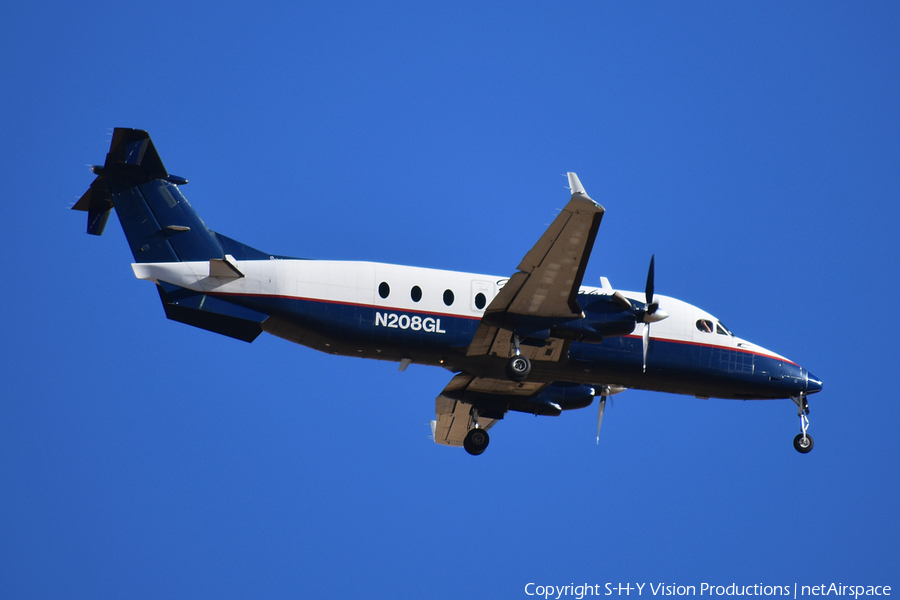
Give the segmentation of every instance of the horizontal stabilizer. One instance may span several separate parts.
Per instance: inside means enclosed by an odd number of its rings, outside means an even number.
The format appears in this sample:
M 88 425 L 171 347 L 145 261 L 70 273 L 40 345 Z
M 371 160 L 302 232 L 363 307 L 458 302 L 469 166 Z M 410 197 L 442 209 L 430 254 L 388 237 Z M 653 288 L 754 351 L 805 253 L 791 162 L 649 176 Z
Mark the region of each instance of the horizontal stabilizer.
M 72 209 L 88 212 L 87 231 L 94 235 L 102 235 L 111 211 L 115 210 L 136 263 L 156 263 L 190 261 L 210 261 L 211 276 L 225 278 L 241 277 L 234 260 L 267 260 L 273 257 L 247 245 L 210 230 L 184 196 L 180 189 L 188 180 L 168 173 L 148 133 L 137 129 L 115 128 L 104 165 L 91 168 L 97 177 Z
M 102 177 L 97 177 L 89 188 L 72 208 L 74 210 L 79 210 L 88 212 L 88 218 L 87 233 L 94 235 L 102 235 L 109 217 L 113 204 L 107 185 Z
M 102 235 L 110 213 L 114 206 L 112 195 L 126 188 L 161 179 L 176 185 L 183 185 L 187 183 L 186 179 L 168 174 L 147 131 L 124 128 L 115 128 L 111 144 L 104 165 L 92 167 L 92 171 L 97 176 L 89 188 L 71 209 L 88 212 L 87 232 L 93 235 Z
M 157 179 L 167 179 L 169 176 L 157 152 L 149 135 L 146 131 L 126 128 L 115 128 L 110 148 L 103 167 L 96 166 L 92 169 L 96 175 L 117 180 L 128 180 L 132 185 Z

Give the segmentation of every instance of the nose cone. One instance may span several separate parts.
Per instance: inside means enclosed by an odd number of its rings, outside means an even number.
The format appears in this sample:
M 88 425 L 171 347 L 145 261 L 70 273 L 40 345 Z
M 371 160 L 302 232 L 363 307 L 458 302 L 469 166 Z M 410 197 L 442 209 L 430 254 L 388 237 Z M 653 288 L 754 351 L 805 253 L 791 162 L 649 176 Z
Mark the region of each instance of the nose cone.
M 822 390 L 823 382 L 807 370 L 795 363 L 787 362 L 783 364 L 781 371 L 781 382 L 787 385 L 787 389 L 791 390 L 791 395 L 795 395 L 798 393 L 813 394 Z
M 820 392 L 824 383 L 820 380 L 811 373 L 807 371 L 807 386 L 806 393 L 809 394 Z

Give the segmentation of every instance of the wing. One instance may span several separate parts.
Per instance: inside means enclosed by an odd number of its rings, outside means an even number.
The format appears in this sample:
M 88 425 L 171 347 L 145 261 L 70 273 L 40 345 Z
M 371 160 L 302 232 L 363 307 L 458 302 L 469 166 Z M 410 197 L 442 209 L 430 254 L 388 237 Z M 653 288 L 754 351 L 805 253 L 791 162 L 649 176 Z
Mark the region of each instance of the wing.
M 573 193 L 569 202 L 534 246 L 525 256 L 512 276 L 487 308 L 481 322 L 467 351 L 468 356 L 489 355 L 508 356 L 514 329 L 525 321 L 534 328 L 541 329 L 540 323 L 546 321 L 548 329 L 553 322 L 580 318 L 584 316 L 576 299 L 605 208 L 592 200 L 584 190 L 575 173 L 568 173 L 569 181 Z M 543 348 L 531 350 L 530 360 L 558 361 L 563 356 L 564 340 L 550 340 Z
M 524 382 L 518 383 L 507 380 L 480 378 L 465 374 L 457 374 L 437 398 L 435 404 L 436 420 L 431 422 L 435 442 L 442 445 L 461 446 L 467 433 L 474 425 L 472 410 L 474 404 L 479 405 L 478 424 L 480 428 L 488 430 L 506 413 L 506 405 L 497 401 L 496 396 L 510 396 L 529 397 L 540 392 L 548 384 L 533 382 Z
M 570 201 L 520 263 L 517 270 L 487 308 L 472 341 L 467 349 L 467 356 L 510 356 L 516 329 L 524 324 L 536 331 L 549 328 L 553 323 L 584 317 L 577 296 L 604 210 L 588 196 L 575 174 L 568 173 L 572 196 Z M 436 419 L 432 424 L 435 443 L 461 447 L 468 431 L 474 426 L 473 407 L 477 408 L 478 427 L 487 430 L 513 406 L 526 403 L 540 394 L 550 383 L 537 381 L 518 382 L 461 373 L 456 375 L 436 399 Z M 531 360 L 558 362 L 566 355 L 568 341 L 552 337 L 540 346 L 522 345 L 519 350 Z M 557 410 L 536 408 L 535 414 L 559 414 L 559 406 L 553 406 Z

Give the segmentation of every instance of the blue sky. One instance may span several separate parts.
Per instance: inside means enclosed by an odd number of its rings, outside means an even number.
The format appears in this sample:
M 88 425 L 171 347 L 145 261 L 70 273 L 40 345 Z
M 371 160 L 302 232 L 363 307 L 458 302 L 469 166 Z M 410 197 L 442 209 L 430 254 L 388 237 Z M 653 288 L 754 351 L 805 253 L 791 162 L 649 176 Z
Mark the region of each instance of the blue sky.
M 0 31 L 6 219 L 0 262 L 5 279 L 0 443 L 0 596 L 12 598 L 422 597 L 525 597 L 525 583 L 844 584 L 897 586 L 900 481 L 895 393 L 900 196 L 900 9 L 888 2 L 623 3 L 325 3 L 86 3 L 52 6 L 22 3 L 5 9 Z M 824 391 L 810 401 L 815 451 L 802 457 L 790 446 L 799 424 L 791 401 L 739 402 L 627 391 L 607 409 L 599 447 L 594 443 L 595 407 L 547 419 L 512 413 L 492 431 L 491 449 L 478 459 L 429 441 L 434 399 L 451 376 L 442 370 L 327 356 L 265 335 L 249 345 L 165 320 L 154 286 L 134 278 L 123 234 L 114 219 L 101 239 L 86 235 L 84 214 L 67 210 L 93 180 L 86 165 L 102 163 L 115 126 L 148 129 L 169 171 L 191 180 L 183 191 L 211 228 L 269 252 L 313 258 L 370 260 L 508 276 L 567 199 L 565 171 L 576 171 L 588 192 L 608 209 L 584 281 L 641 290 L 650 254 L 656 254 L 656 290 L 703 307 L 722 319 L 736 334 L 792 358 L 824 380 Z

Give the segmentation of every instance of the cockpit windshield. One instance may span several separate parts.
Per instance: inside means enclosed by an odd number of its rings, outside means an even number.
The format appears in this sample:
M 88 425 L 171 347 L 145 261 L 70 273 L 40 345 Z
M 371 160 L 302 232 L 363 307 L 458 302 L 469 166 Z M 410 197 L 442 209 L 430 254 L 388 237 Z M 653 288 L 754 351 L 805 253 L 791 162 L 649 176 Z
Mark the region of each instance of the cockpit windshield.
M 708 319 L 700 319 L 696 322 L 696 326 L 699 331 L 706 333 L 712 333 L 714 332 L 721 335 L 733 336 L 733 333 L 729 330 L 724 325 L 717 321 L 713 321 Z

